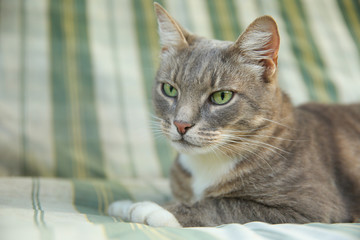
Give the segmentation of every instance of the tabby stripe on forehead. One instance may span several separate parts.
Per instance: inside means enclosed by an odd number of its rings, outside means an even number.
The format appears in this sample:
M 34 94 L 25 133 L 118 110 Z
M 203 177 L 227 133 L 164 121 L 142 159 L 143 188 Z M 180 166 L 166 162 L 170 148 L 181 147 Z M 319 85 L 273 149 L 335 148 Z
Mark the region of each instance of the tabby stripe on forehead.
M 179 72 L 179 68 L 178 66 L 174 66 L 174 68 L 172 70 L 171 76 L 172 75 L 170 80 L 174 82 L 175 83 L 177 83 L 178 76 Z
M 212 88 L 216 87 L 214 86 L 217 85 L 219 78 L 217 72 L 217 70 L 213 70 L 211 74 L 211 84 L 210 84 Z M 208 71 L 211 71 L 212 69 L 211 70 L 208 66 Z
M 176 77 L 177 78 L 173 79 L 175 83 L 178 83 L 177 80 L 181 81 L 187 78 L 189 73 L 189 68 L 191 68 L 192 64 L 188 62 L 193 61 L 192 56 L 192 52 L 188 52 L 186 58 L 181 60 L 181 64 L 178 66 L 174 66 L 174 68 L 177 68 L 178 74 L 177 72 Z

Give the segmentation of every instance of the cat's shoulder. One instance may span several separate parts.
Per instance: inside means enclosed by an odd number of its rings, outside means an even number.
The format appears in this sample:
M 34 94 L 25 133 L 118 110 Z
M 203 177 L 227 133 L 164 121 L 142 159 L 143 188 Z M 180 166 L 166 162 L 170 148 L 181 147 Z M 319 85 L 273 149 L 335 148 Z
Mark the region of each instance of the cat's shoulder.
M 346 104 L 334 104 L 312 103 L 309 103 L 298 106 L 295 111 L 298 118 L 322 119 L 333 122 L 341 122 L 349 120 L 356 120 L 360 121 L 360 103 Z
M 313 113 L 320 112 L 359 112 L 360 114 L 360 103 L 346 104 L 333 104 L 315 103 L 307 103 L 297 107 L 298 110 L 302 111 L 315 112 Z

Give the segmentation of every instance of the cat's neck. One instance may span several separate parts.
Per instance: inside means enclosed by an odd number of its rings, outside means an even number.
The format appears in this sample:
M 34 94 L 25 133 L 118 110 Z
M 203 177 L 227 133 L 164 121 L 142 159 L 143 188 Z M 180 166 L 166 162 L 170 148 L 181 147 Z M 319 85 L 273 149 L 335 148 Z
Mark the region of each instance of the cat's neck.
M 191 174 L 192 178 L 192 184 L 193 200 L 196 201 L 200 200 L 203 196 L 205 190 L 209 187 L 217 184 L 220 182 L 224 175 L 228 174 L 236 165 L 240 160 L 238 159 L 234 159 L 219 152 L 212 152 L 205 154 L 198 154 L 194 155 L 186 154 L 180 154 L 178 159 L 180 164 L 185 170 Z

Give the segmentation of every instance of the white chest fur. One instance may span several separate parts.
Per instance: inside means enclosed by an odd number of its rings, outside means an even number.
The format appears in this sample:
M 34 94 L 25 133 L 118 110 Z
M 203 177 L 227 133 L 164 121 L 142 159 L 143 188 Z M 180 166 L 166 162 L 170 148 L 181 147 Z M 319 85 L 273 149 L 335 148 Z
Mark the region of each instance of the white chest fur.
M 224 155 L 217 155 L 213 153 L 209 154 L 195 155 L 190 155 L 180 154 L 179 158 L 179 162 L 183 168 L 190 172 L 192 176 L 192 188 L 195 200 L 196 201 L 200 200 L 203 196 L 204 191 L 209 187 L 218 184 L 224 177 L 227 174 L 235 167 L 237 161 L 228 157 Z

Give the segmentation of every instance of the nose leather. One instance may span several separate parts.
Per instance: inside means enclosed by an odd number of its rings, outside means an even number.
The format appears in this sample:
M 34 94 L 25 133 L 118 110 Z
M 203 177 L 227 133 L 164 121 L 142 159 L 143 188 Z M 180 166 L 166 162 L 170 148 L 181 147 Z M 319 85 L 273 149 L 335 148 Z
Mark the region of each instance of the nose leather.
M 177 128 L 177 132 L 178 130 L 179 134 L 183 135 L 188 131 L 186 130 L 190 129 L 193 125 L 189 123 L 183 122 L 174 121 L 174 124 Z

